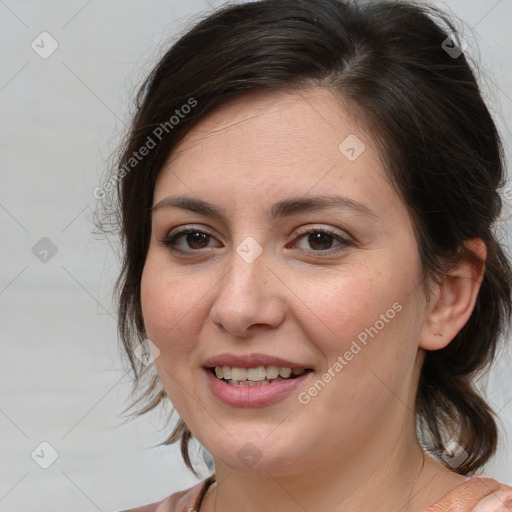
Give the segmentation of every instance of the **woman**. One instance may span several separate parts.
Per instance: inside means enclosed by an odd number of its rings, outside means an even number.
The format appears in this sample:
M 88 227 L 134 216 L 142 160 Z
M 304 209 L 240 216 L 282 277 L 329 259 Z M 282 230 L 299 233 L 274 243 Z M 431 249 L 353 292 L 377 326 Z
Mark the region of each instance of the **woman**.
M 164 512 L 248 510 L 309 511 L 325 510 L 434 511 L 512 511 L 512 488 L 493 479 L 474 476 L 496 451 L 497 431 L 493 411 L 473 386 L 477 375 L 491 363 L 510 316 L 511 267 L 492 229 L 502 207 L 498 190 L 505 182 L 500 139 L 450 20 L 431 7 L 402 1 L 365 3 L 345 0 L 265 0 L 224 8 L 200 22 L 171 47 L 142 87 L 131 131 L 106 189 L 117 183 L 124 264 L 118 284 L 120 334 L 139 384 L 146 384 L 139 401 L 144 413 L 169 399 L 181 417 L 167 443 L 180 441 L 185 462 L 194 471 L 187 448 L 192 436 L 214 457 L 214 474 L 194 487 L 137 510 Z M 143 347 L 151 349 L 154 359 L 139 356 Z

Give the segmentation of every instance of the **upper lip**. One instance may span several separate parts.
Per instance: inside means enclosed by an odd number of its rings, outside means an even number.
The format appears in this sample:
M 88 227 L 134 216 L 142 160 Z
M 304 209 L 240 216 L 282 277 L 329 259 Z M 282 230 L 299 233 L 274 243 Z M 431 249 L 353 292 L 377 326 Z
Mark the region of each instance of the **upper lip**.
M 205 367 L 211 368 L 217 366 L 225 366 L 247 368 L 251 368 L 259 366 L 269 366 L 273 365 L 278 367 L 297 368 L 311 369 L 311 367 L 295 362 L 278 357 L 259 353 L 254 353 L 247 355 L 239 355 L 227 353 L 223 353 L 209 358 L 203 363 Z

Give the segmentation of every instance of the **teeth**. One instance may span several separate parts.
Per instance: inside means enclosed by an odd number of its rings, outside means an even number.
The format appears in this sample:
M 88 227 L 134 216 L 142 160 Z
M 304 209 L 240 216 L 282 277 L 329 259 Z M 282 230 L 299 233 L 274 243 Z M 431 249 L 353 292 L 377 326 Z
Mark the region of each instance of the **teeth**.
M 279 375 L 279 368 L 276 366 L 267 366 L 266 369 L 266 375 L 267 379 L 274 379 L 278 377 Z
M 232 367 L 231 370 L 231 380 L 234 380 L 243 381 L 247 379 L 247 370 L 246 368 L 236 367 Z
M 227 380 L 227 383 L 232 385 L 241 386 L 256 386 L 267 385 L 271 382 L 265 380 L 258 382 L 246 380 L 247 381 Z
M 266 376 L 266 370 L 264 366 L 259 366 L 259 367 L 247 369 L 247 380 L 252 381 L 261 381 L 265 380 Z
M 284 378 L 288 378 L 291 374 L 292 371 L 291 368 L 281 367 L 279 371 L 279 375 Z
M 227 366 L 223 366 L 222 368 L 223 376 L 220 378 L 231 379 L 231 367 Z
M 249 368 L 222 366 L 216 366 L 214 370 L 217 378 L 226 380 L 229 384 L 244 385 L 267 385 L 269 380 L 279 379 L 280 380 L 289 378 L 291 375 L 298 376 L 305 374 L 305 368 L 294 368 L 280 367 L 273 365 L 261 366 Z

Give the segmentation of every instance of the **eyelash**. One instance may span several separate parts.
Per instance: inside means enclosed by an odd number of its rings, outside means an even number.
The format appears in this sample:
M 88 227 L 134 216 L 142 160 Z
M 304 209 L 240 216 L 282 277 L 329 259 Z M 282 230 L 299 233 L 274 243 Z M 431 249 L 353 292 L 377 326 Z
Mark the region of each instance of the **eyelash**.
M 311 250 L 299 248 L 299 251 L 304 252 L 318 254 L 331 254 L 340 251 L 353 244 L 351 241 L 330 230 L 326 229 L 313 228 L 306 231 L 300 232 L 294 242 L 310 234 L 320 233 L 332 236 L 335 240 L 339 242 L 339 245 L 326 250 Z M 171 235 L 161 240 L 162 243 L 171 250 L 184 253 L 199 252 L 207 248 L 197 249 L 182 249 L 176 246 L 176 242 L 179 238 L 189 234 L 200 234 L 215 238 L 210 232 L 195 228 L 186 228 Z

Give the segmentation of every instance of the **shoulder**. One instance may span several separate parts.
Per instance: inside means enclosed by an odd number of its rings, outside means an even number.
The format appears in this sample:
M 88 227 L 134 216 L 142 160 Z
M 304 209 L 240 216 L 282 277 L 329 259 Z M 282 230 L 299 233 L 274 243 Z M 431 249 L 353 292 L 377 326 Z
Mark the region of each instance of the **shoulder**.
M 177 492 L 158 502 L 143 506 L 123 511 L 121 512 L 197 512 L 200 503 L 209 485 L 215 481 L 213 474 L 212 476 L 200 482 L 194 486 L 186 490 Z
M 512 512 L 512 487 L 497 481 L 495 479 L 483 477 L 471 477 L 465 482 L 461 484 L 423 512 Z

